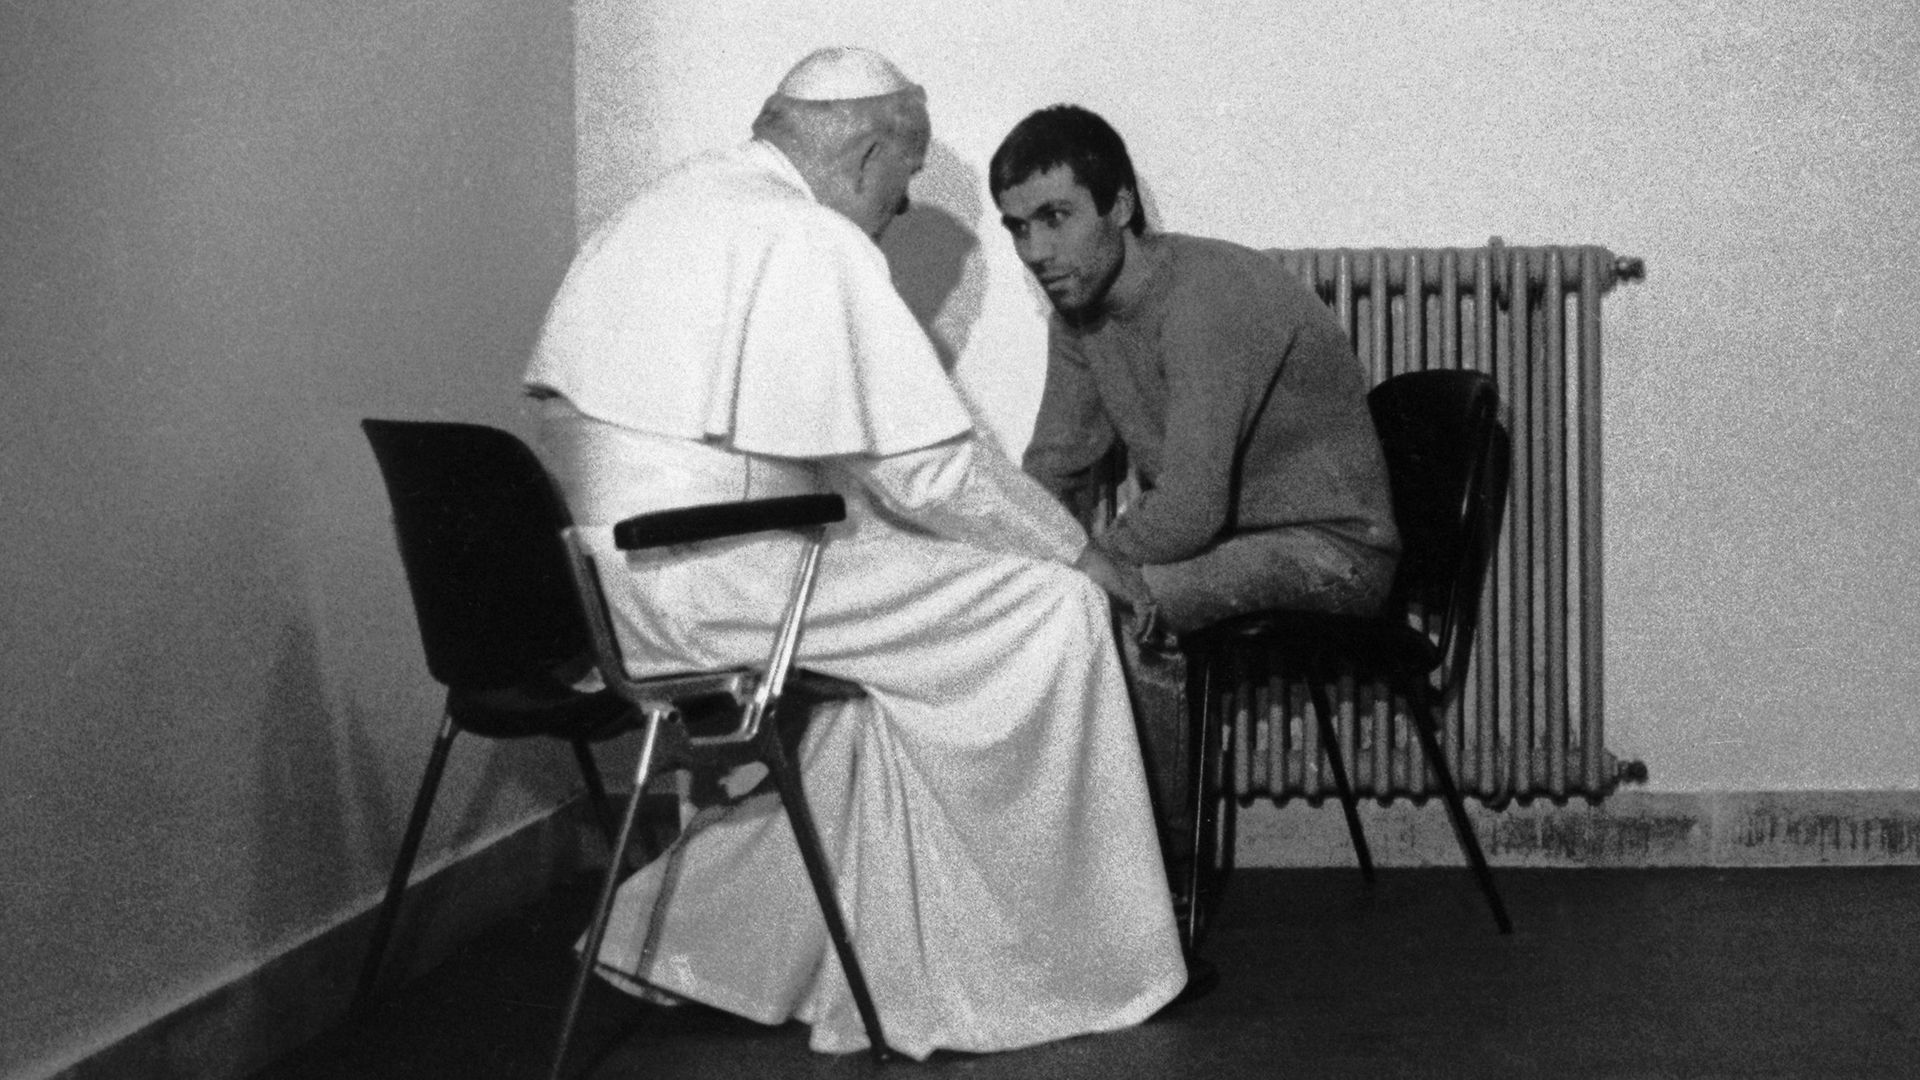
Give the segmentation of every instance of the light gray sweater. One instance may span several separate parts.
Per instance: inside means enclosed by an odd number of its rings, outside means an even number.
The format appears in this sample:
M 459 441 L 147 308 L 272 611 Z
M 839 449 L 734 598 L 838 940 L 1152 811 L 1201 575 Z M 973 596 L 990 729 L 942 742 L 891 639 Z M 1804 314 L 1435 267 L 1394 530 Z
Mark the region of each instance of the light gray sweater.
M 1399 550 L 1384 463 L 1366 402 L 1366 378 L 1343 331 L 1319 298 L 1268 255 L 1228 242 L 1171 233 L 1143 236 L 1156 261 L 1142 289 L 1126 303 L 1074 323 L 1056 314 L 1050 326 L 1050 356 L 1041 406 L 1022 465 L 1044 486 L 1067 502 L 1090 482 L 1108 450 L 1120 442 L 1146 490 L 1099 546 L 1136 565 L 1178 562 L 1237 532 L 1309 526 L 1388 555 Z

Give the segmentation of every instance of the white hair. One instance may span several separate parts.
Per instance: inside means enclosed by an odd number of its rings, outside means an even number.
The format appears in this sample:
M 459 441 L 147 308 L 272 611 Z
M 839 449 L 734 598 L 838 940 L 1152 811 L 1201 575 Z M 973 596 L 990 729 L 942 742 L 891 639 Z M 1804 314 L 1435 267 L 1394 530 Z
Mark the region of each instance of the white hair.
M 911 88 L 915 85 L 897 66 L 880 54 L 864 48 L 842 46 L 819 49 L 802 58 L 784 77 L 775 92 L 790 98 L 815 101 L 844 100 L 882 96 Z
M 754 136 L 779 147 L 798 163 L 831 165 L 871 138 L 914 141 L 926 138 L 925 92 L 917 87 L 875 97 L 841 100 L 800 100 L 776 93 L 767 99 L 752 126 Z

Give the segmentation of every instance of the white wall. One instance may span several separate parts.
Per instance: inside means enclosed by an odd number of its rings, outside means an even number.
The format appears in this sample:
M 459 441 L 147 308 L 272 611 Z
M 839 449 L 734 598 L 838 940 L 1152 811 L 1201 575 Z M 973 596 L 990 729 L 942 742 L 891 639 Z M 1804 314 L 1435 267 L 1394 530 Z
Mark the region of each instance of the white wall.
M 1918 410 L 1920 22 L 1902 5 L 1583 5 L 1577 12 L 1508 0 L 1410 11 L 1385 3 L 950 3 L 945 0 L 582 0 L 566 5 L 466 0 L 305 6 L 230 0 L 0 5 L 0 702 L 0 1075 L 34 1075 L 223 983 L 372 900 L 422 763 L 439 693 L 425 673 L 359 417 L 385 413 L 519 423 L 511 387 L 571 246 L 577 180 L 582 224 L 600 217 L 645 174 L 690 151 L 741 137 L 762 96 L 806 47 L 845 41 L 883 48 L 929 87 L 940 145 L 889 251 L 995 431 L 1018 450 L 1037 394 L 1043 311 L 994 227 L 981 169 L 1004 130 L 1035 106 L 1075 99 L 1105 112 L 1129 137 L 1162 222 L 1262 246 L 1591 241 L 1648 260 L 1650 279 L 1612 295 L 1607 381 L 1609 718 L 1615 751 L 1647 760 L 1666 791 L 1920 788 L 1920 742 L 1904 705 L 1920 691 L 1916 484 L 1920 447 L 1903 425 Z M 480 842 L 565 797 L 574 784 L 565 760 L 535 750 L 468 748 L 456 761 L 426 858 Z
M 1043 304 L 1025 282 L 988 204 L 983 166 L 1006 129 L 1032 109 L 1065 99 L 1102 111 L 1127 137 L 1159 224 L 1261 246 L 1476 246 L 1495 234 L 1513 243 L 1593 242 L 1647 260 L 1649 279 L 1610 296 L 1605 391 L 1609 746 L 1651 766 L 1655 790 L 1920 789 L 1920 731 L 1908 720 L 1920 666 L 1908 644 L 1920 631 L 1920 444 L 1906 427 L 1920 406 L 1920 258 L 1920 23 L 1906 5 L 1842 2 L 1541 5 L 1505 0 L 1436 5 L 1035 0 L 955 4 L 939 0 L 760 0 L 749 2 L 582 0 L 576 4 L 580 217 L 590 227 L 646 176 L 690 152 L 742 138 L 761 100 L 795 59 L 818 44 L 862 44 L 885 51 L 928 88 L 937 146 L 914 195 L 921 206 L 886 243 L 911 301 L 928 317 L 991 428 L 1016 452 L 1029 434 L 1043 352 Z
M 3 1077 L 47 1072 L 224 984 L 371 903 L 384 881 L 437 722 L 441 691 L 426 674 L 379 478 L 356 423 L 369 414 L 515 422 L 517 374 L 572 247 L 571 24 L 565 8 L 483 0 L 309 6 L 229 0 L 0 4 L 0 579 L 0 1071 Z M 456 753 L 422 866 L 545 812 L 577 785 L 565 755 L 470 742 Z

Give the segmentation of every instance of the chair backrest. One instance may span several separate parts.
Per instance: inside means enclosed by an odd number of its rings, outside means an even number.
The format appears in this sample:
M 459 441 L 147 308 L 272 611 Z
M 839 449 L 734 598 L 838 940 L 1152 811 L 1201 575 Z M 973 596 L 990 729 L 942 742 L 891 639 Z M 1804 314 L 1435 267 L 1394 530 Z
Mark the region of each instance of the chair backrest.
M 1499 418 L 1499 399 L 1493 380 L 1484 373 L 1460 370 L 1408 372 L 1383 381 L 1369 393 L 1369 404 L 1385 457 L 1402 547 L 1389 609 L 1420 620 L 1434 638 L 1441 660 L 1435 688 L 1441 706 L 1459 689 L 1470 656 L 1485 576 L 1495 549 L 1504 514 L 1510 466 L 1510 440 Z
M 536 455 L 514 435 L 496 428 L 464 423 L 367 419 L 361 422 L 386 482 L 401 559 L 409 582 L 429 670 L 443 685 L 483 690 L 525 683 L 589 653 L 590 644 L 559 531 L 571 523 L 563 501 Z

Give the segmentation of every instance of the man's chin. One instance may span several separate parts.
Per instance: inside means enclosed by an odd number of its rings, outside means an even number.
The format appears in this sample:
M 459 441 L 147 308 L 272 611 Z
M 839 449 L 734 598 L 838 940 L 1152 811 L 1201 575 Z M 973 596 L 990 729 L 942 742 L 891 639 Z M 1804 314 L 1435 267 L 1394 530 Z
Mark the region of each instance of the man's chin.
M 1090 307 L 1083 298 L 1075 297 L 1060 297 L 1048 292 L 1049 301 L 1055 312 L 1070 320 L 1076 320 L 1084 316 Z

